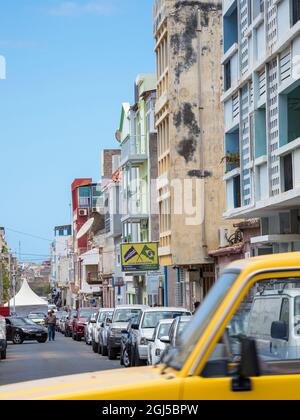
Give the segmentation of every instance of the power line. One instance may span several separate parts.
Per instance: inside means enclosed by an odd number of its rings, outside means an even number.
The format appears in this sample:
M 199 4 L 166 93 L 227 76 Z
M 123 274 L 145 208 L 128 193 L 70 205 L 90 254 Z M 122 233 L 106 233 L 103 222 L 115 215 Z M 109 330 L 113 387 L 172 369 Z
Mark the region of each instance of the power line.
M 55 239 L 58 242 L 64 243 L 64 241 L 61 241 L 56 238 L 58 237 L 56 237 L 52 239 L 46 238 L 32 234 L 21 231 L 20 231 L 13 229 L 5 227 L 5 230 L 15 233 L 25 236 L 31 237 L 37 239 L 52 243 Z

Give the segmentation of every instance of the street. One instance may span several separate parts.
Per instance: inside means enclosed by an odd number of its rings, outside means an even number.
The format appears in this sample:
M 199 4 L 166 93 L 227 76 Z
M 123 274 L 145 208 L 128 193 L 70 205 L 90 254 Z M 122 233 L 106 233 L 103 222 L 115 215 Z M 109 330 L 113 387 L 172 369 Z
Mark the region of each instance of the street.
M 44 344 L 40 344 L 36 342 L 25 342 L 21 345 L 14 345 L 10 343 L 7 350 L 7 359 L 0 362 L 0 386 L 21 382 L 39 379 L 97 371 L 120 368 L 120 364 L 119 360 L 111 361 L 106 357 L 99 356 L 92 351 L 91 347 L 86 345 L 84 341 L 80 342 L 76 342 L 57 333 L 55 342 L 48 342 Z

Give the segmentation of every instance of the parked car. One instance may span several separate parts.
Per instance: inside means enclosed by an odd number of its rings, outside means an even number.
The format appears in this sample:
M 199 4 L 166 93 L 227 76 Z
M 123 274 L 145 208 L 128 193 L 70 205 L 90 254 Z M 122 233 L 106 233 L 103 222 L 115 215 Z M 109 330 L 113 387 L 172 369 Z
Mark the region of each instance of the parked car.
M 21 344 L 25 341 L 37 341 L 40 343 L 46 343 L 48 336 L 46 328 L 35 323 L 27 318 L 17 317 L 10 317 L 6 319 L 6 331 L 7 341 L 11 341 L 15 344 Z
M 62 332 L 60 333 L 65 334 L 65 329 L 66 319 L 68 315 L 67 311 L 66 314 L 61 317 L 62 318 L 58 320 L 59 326 L 59 332 Z
M 109 308 L 102 308 L 99 312 L 96 324 L 94 324 L 93 333 L 93 339 L 92 343 L 93 351 L 103 355 L 103 356 L 107 356 L 107 335 L 110 324 L 114 313 L 113 309 Z
M 49 304 L 48 307 L 48 311 L 52 311 L 56 313 L 58 310 L 55 304 Z
M 2 360 L 6 359 L 7 344 L 6 329 L 6 322 L 4 317 L 0 316 L 0 359 Z
M 172 324 L 174 320 L 172 319 L 164 319 L 159 322 L 154 331 L 152 338 L 148 338 L 148 365 L 156 365 L 161 361 L 161 357 L 165 350 L 167 346 L 167 344 L 161 341 L 162 336 L 163 337 L 169 336 L 169 332 Z
M 56 331 L 59 332 L 61 331 L 61 325 L 60 321 L 63 317 L 67 315 L 67 312 L 65 311 L 59 311 L 55 314 L 56 318 Z
M 73 317 L 72 336 L 73 340 L 80 341 L 84 336 L 85 326 L 87 323 L 89 317 L 97 311 L 97 309 L 95 308 L 82 308 L 77 311 Z
M 76 316 L 77 312 L 76 310 L 70 310 L 68 313 L 67 317 L 66 315 L 64 331 L 65 337 L 70 337 L 72 336 L 73 328 L 73 324 L 74 316 Z
M 233 362 L 229 332 L 231 320 L 240 316 L 241 301 L 249 299 L 251 303 L 259 290 L 262 295 L 268 290 L 278 291 L 274 299 L 281 299 L 281 294 L 288 294 L 289 285 L 296 280 L 300 285 L 300 252 L 284 254 L 266 255 L 241 261 L 235 261 L 228 266 L 214 285 L 181 335 L 180 345 L 170 353 L 163 367 L 142 367 L 128 370 L 124 369 L 71 376 L 50 380 L 26 382 L 26 396 L 22 386 L 14 386 L 9 389 L 5 386 L 0 388 L 0 399 L 35 399 L 120 400 L 184 400 L 258 400 L 262 399 L 275 400 L 298 400 L 300 393 L 300 354 L 297 359 L 289 360 L 279 356 L 266 359 L 260 352 L 256 339 L 247 334 L 240 335 L 240 356 Z M 281 322 L 270 318 L 265 327 L 268 335 L 280 336 L 286 329 L 284 318 L 297 323 L 298 304 L 293 307 L 282 301 Z M 256 315 L 258 319 L 266 312 L 263 304 L 256 306 Z M 250 293 L 253 286 L 259 286 L 255 294 Z M 268 304 L 271 309 L 271 298 Z M 253 322 L 249 320 L 248 327 Z M 299 324 L 296 330 L 298 335 Z
M 45 313 L 41 312 L 32 312 L 28 315 L 28 319 L 29 319 L 35 323 L 39 325 L 45 325 L 45 321 L 47 316 Z
M 138 323 L 132 325 L 132 329 L 133 335 L 132 344 L 133 366 L 139 366 L 147 363 L 148 355 L 148 339 L 153 337 L 154 331 L 160 320 L 165 319 L 174 319 L 177 317 L 184 315 L 191 315 L 191 312 L 183 308 L 169 307 L 157 307 L 155 308 L 149 308 L 143 311 L 142 315 Z
M 125 305 L 123 306 L 119 306 L 115 309 L 112 321 L 108 329 L 107 340 L 107 344 L 108 356 L 110 360 L 114 360 L 120 352 L 121 348 L 121 342 L 122 330 L 126 329 L 130 320 L 133 318 L 140 318 L 142 314 L 148 307 L 144 305 Z
M 180 316 L 173 320 L 169 333 L 164 336 L 161 337 L 160 340 L 164 345 L 165 343 L 165 348 L 162 354 L 161 355 L 161 360 L 164 361 L 164 358 L 167 353 L 172 349 L 176 348 L 180 344 L 179 340 L 182 333 L 187 326 L 189 322 L 190 322 L 192 317 L 190 316 Z
M 90 315 L 85 326 L 84 331 L 85 344 L 90 345 L 92 344 L 92 334 L 93 328 L 96 322 L 98 315 L 98 311 Z
M 133 363 L 132 358 L 132 339 L 133 337 L 132 332 L 132 328 L 131 328 L 133 324 L 137 324 L 139 321 L 138 317 L 137 317 L 130 320 L 126 329 L 122 330 L 121 341 L 120 360 L 120 364 L 127 368 L 132 366 Z

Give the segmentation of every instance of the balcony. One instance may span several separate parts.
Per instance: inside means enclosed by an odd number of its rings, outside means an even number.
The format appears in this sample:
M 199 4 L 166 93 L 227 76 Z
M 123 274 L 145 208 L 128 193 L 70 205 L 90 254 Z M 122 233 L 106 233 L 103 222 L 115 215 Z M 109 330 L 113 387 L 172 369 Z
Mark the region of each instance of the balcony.
M 140 138 L 137 143 L 136 138 L 132 137 L 127 140 L 121 145 L 121 166 L 124 166 L 129 163 L 134 167 L 137 167 L 143 164 L 148 158 L 148 156 L 144 142 Z
M 128 190 L 125 200 L 125 207 L 123 212 L 124 216 L 122 219 L 122 223 L 128 221 L 130 221 L 134 223 L 138 223 L 144 220 L 149 218 L 146 194 L 135 193 L 133 194 Z
M 94 272 L 89 272 L 88 271 L 86 280 L 89 285 L 97 285 L 102 284 L 102 280 L 100 275 L 98 273 Z

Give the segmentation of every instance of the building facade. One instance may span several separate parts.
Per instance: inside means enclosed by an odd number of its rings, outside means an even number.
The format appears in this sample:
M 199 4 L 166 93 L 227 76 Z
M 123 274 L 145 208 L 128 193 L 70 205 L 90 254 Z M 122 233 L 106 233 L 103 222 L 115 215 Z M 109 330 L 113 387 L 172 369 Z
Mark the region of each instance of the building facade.
M 215 280 L 215 269 L 214 260 L 209 255 L 209 250 L 215 250 L 219 245 L 219 229 L 229 224 L 221 218 L 225 208 L 225 189 L 223 183 L 223 166 L 221 162 L 224 155 L 223 146 L 223 117 L 220 99 L 222 91 L 221 76 L 221 68 L 217 61 L 221 59 L 222 21 L 222 6 L 220 1 L 197 1 L 157 0 L 154 9 L 154 35 L 156 43 L 157 75 L 156 125 L 158 132 L 158 166 L 159 188 L 160 240 L 160 263 L 165 267 L 165 289 L 168 288 L 169 304 L 179 305 L 193 308 L 194 301 L 201 301 Z
M 157 207 L 156 185 L 158 165 L 157 152 L 157 133 L 155 125 L 156 80 L 156 76 L 152 74 L 141 74 L 136 78 L 134 95 L 135 99 L 133 107 L 128 102 L 122 105 L 121 119 L 119 129 L 116 136 L 121 145 L 121 181 L 122 243 L 138 243 L 159 242 L 159 221 Z M 125 303 L 158 304 L 158 287 L 160 273 L 152 273 L 152 289 L 150 294 L 148 272 L 129 272 L 123 275 L 125 292 Z M 119 253 L 116 258 L 120 259 Z
M 226 218 L 261 218 L 260 233 L 251 237 L 251 255 L 300 250 L 299 210 L 300 204 L 300 127 L 299 123 L 300 111 L 300 73 L 299 69 L 300 45 L 300 9 L 298 0 L 225 0 L 223 6 L 224 48 L 222 62 L 224 70 L 224 87 L 223 100 L 225 112 L 225 176 L 227 203 Z

